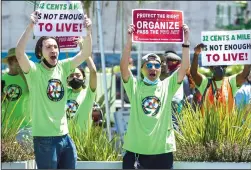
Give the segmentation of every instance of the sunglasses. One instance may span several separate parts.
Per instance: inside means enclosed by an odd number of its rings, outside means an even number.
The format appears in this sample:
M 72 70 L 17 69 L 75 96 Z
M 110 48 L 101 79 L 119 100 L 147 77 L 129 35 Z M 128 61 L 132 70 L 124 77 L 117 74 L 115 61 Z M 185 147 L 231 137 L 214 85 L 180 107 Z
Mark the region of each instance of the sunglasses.
M 152 69 L 153 67 L 153 66 L 157 69 L 159 69 L 161 65 L 159 64 L 161 63 L 147 63 L 146 65 L 147 69 Z

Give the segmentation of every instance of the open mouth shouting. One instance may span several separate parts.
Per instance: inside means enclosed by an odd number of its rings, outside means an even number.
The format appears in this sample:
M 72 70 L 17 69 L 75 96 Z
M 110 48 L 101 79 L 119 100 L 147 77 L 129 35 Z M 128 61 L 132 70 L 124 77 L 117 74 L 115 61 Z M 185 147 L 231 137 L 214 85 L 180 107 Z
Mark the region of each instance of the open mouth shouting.
M 56 65 L 57 63 L 57 56 L 54 54 L 53 53 L 50 57 L 50 60 L 52 65 Z

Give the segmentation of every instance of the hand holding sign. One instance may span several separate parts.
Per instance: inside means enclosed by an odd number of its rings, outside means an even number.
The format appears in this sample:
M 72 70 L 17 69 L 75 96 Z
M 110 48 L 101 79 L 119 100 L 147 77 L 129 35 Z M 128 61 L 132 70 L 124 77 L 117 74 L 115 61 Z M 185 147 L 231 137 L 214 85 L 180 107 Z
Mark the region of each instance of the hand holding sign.
M 37 24 L 38 20 L 38 16 L 39 12 L 38 11 L 34 11 L 30 16 L 30 18 L 32 26 L 36 24 Z
M 135 25 L 131 24 L 128 26 L 128 31 L 127 38 L 128 42 L 130 42 L 131 44 L 132 40 L 132 35 L 135 31 Z
M 184 43 L 188 43 L 189 37 L 189 31 L 190 33 L 189 27 L 185 24 L 183 24 L 183 28 L 182 26 L 184 33 Z
M 84 27 L 87 28 L 87 35 L 90 35 L 91 33 L 91 29 L 92 21 L 90 20 L 91 19 L 86 16 L 88 15 L 84 15 Z
M 206 46 L 202 43 L 199 44 L 198 43 L 194 49 L 196 55 L 199 55 L 200 54 L 202 50 L 202 49 Z

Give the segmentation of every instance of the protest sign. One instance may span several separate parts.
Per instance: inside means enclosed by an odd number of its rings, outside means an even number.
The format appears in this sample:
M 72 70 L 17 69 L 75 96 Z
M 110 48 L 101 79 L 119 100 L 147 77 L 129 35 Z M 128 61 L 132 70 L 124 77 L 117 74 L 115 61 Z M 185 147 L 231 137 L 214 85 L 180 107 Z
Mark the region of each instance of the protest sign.
M 206 45 L 202 52 L 202 64 L 203 66 L 224 65 L 230 65 L 251 64 L 251 31 L 249 30 L 238 30 L 234 31 L 212 31 L 202 32 L 201 35 L 201 42 Z
M 75 43 L 74 38 L 79 38 L 76 36 L 56 36 L 57 41 L 58 39 L 60 50 L 63 51 L 79 51 L 78 45 Z
M 84 22 L 84 15 L 82 5 L 80 1 L 41 1 L 37 9 L 37 11 L 39 11 L 38 19 L 38 23 L 34 26 L 34 35 L 37 36 L 85 36 L 86 34 L 86 29 L 83 24 Z
M 183 32 L 182 28 L 183 24 L 183 13 L 182 11 L 172 10 L 162 10 L 140 9 L 134 9 L 136 10 L 132 10 L 132 17 L 133 15 L 132 21 L 135 26 L 135 31 L 133 34 L 133 42 L 155 43 L 183 43 Z

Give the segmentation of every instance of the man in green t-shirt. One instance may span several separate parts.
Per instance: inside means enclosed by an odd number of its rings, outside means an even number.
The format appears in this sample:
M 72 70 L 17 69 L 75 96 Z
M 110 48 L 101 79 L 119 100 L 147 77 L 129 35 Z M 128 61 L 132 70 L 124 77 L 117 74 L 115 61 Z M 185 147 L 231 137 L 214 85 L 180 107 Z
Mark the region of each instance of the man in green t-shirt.
M 15 48 L 10 48 L 7 55 L 2 61 L 2 62 L 8 64 L 9 72 L 2 75 L 2 89 L 3 87 L 2 96 L 2 129 L 7 128 L 16 128 L 16 130 L 18 130 L 29 132 L 31 127 L 30 109 L 29 100 L 29 92 L 26 80 L 22 72 L 18 63 L 17 58 L 16 60 Z M 17 136 L 17 141 L 23 143 L 24 139 L 20 133 Z M 26 134 L 30 137 L 32 135 L 28 133 Z
M 25 75 L 30 92 L 32 123 L 32 130 L 35 158 L 38 169 L 76 169 L 77 154 L 75 145 L 68 134 L 68 128 L 65 107 L 67 100 L 67 77 L 73 69 L 77 67 L 89 57 L 91 56 L 92 43 L 91 40 L 91 21 L 85 14 L 84 19 L 84 24 L 87 29 L 87 35 L 84 39 L 83 42 L 77 41 L 80 45 L 81 42 L 83 47 L 75 57 L 62 60 L 58 60 L 59 52 L 60 52 L 59 45 L 55 37 L 43 36 L 38 39 L 35 48 L 35 55 L 40 61 L 39 63 L 35 63 L 28 59 L 25 50 L 27 42 L 35 24 L 37 24 L 39 11 L 36 11 L 31 14 L 30 20 L 31 20 L 18 42 L 16 49 L 16 56 L 20 66 Z
M 190 64 L 189 45 L 188 39 L 189 37 L 189 29 L 187 25 L 183 25 L 184 35 L 184 42 L 182 50 L 183 55 L 180 68 L 174 72 L 171 76 L 162 81 L 159 79 L 161 71 L 161 59 L 155 54 L 151 53 L 142 57 L 142 63 L 141 72 L 143 76 L 143 80 L 137 80 L 132 74 L 128 68 L 129 61 L 132 44 L 132 34 L 135 30 L 134 25 L 130 25 L 128 31 L 127 40 L 120 63 L 121 72 L 123 83 L 125 89 L 131 104 L 130 114 L 127 131 L 124 140 L 123 148 L 126 152 L 123 158 L 123 169 L 145 168 L 150 169 L 154 168 L 159 169 L 169 169 L 173 167 L 173 153 L 176 149 L 174 131 L 172 121 L 171 102 L 174 95 L 181 85 L 183 79 Z
M 243 71 L 238 74 L 235 74 L 227 78 L 225 74 L 227 66 L 221 66 L 223 65 L 215 66 L 211 66 L 209 67 L 211 71 L 213 74 L 212 79 L 208 79 L 207 77 L 202 74 L 201 75 L 198 71 L 198 58 L 204 46 L 204 44 L 199 44 L 195 47 L 194 52 L 194 57 L 191 66 L 191 74 L 196 86 L 202 95 L 203 97 L 202 99 L 205 104 L 206 105 L 202 105 L 201 110 L 204 116 L 205 108 L 208 110 L 212 108 L 216 108 L 223 107 L 226 112 L 229 113 L 234 109 L 234 98 L 238 89 L 242 86 L 242 85 L 246 80 L 249 74 L 251 68 L 251 64 L 246 64 L 244 67 Z M 216 107 L 213 106 L 218 106 Z
M 91 114 L 96 92 L 97 82 L 96 68 L 94 63 L 91 57 L 90 57 L 85 61 L 87 61 L 87 65 L 90 71 L 89 82 L 89 83 L 88 87 L 85 86 L 85 82 L 86 78 L 84 70 L 81 68 L 75 68 L 74 72 L 69 75 L 67 79 L 68 85 L 72 88 L 68 88 L 68 94 L 66 106 L 66 110 L 67 118 L 69 119 L 73 118 L 79 126 L 80 127 L 82 131 L 86 131 L 89 126 L 90 124 L 91 126 Z

